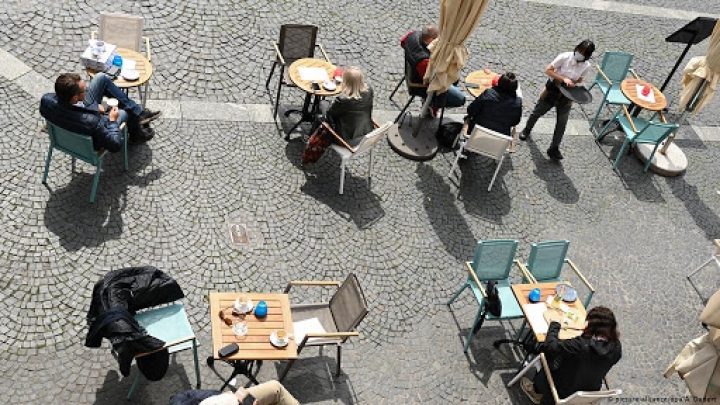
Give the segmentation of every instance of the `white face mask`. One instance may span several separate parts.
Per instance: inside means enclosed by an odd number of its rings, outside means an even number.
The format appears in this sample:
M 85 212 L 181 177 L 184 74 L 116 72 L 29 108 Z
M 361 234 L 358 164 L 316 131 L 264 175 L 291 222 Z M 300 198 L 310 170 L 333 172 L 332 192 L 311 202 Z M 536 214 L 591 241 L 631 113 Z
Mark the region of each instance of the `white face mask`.
M 575 51 L 574 54 L 574 59 L 579 62 L 583 62 L 585 60 L 585 56 L 580 53 L 581 52 Z

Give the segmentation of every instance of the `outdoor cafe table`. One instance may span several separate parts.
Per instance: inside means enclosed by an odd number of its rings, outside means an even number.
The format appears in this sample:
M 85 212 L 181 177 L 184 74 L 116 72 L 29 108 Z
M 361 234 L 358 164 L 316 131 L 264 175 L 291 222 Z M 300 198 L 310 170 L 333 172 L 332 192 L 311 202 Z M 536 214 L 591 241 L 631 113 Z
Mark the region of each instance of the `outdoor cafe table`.
M 330 91 L 323 88 L 322 83 L 318 83 L 320 87 L 319 91 L 312 88 L 313 81 L 307 81 L 302 79 L 300 72 L 301 68 L 321 68 L 327 71 L 328 80 L 333 80 L 333 76 L 336 69 L 336 66 L 324 60 L 312 58 L 304 58 L 297 60 L 291 64 L 288 70 L 288 75 L 291 81 L 299 88 L 306 92 L 306 96 L 304 102 L 301 112 L 301 118 L 291 129 L 286 136 L 286 140 L 289 139 L 289 135 L 303 122 L 313 122 L 314 116 L 317 112 L 321 98 L 330 96 L 334 96 L 340 93 L 342 89 L 342 83 L 336 83 L 336 88 Z M 285 111 L 286 118 L 290 114 L 298 111 L 294 110 Z M 312 104 L 312 108 L 310 107 L 313 96 Z
M 483 92 L 492 86 L 492 81 L 496 76 L 500 76 L 499 74 L 488 69 L 473 71 L 467 75 L 464 81 L 466 84 L 467 91 L 476 98 L 480 96 Z M 517 132 L 516 127 L 512 127 L 512 141 L 508 150 L 510 153 L 514 153 L 517 139 Z M 518 96 L 522 98 L 522 94 L 518 86 Z M 467 84 L 477 85 L 477 87 L 473 87 L 467 86 Z
M 141 105 L 145 107 L 148 95 L 149 81 L 153 74 L 153 68 L 151 63 L 145 56 L 138 52 L 125 48 L 117 48 L 117 52 L 122 58 L 124 63 L 129 60 L 135 61 L 136 65 L 135 70 L 137 70 L 139 74 L 139 79 L 130 81 L 125 79 L 120 75 L 112 82 L 117 86 L 122 89 L 127 93 L 128 89 L 137 87 L 139 89 Z M 89 68 L 85 70 L 92 79 L 98 72 Z
M 289 298 L 288 294 L 265 293 L 216 292 L 210 292 L 209 296 L 213 350 L 213 355 L 207 359 L 208 365 L 212 367 L 216 359 L 228 362 L 234 368 L 232 374 L 224 383 L 220 390 L 223 390 L 236 375 L 241 374 L 247 376 L 252 383 L 259 384 L 252 374 L 252 369 L 255 364 L 260 367 L 263 360 L 289 360 L 298 359 L 297 346 L 294 339 L 290 339 L 287 346 L 280 348 L 273 346 L 270 341 L 270 334 L 277 330 L 285 330 L 291 337 L 294 332 L 290 309 Z M 219 315 L 220 311 L 224 312 L 226 318 L 237 319 L 232 313 L 234 303 L 240 294 L 246 294 L 256 307 L 258 301 L 266 301 L 268 308 L 267 316 L 263 318 L 256 317 L 253 312 L 249 313 L 244 317 L 247 322 L 248 333 L 244 336 L 235 336 L 231 326 L 226 325 Z M 240 348 L 238 352 L 226 357 L 218 357 L 218 351 L 225 346 L 232 343 L 237 343 Z
M 511 288 L 516 299 L 522 310 L 526 320 L 526 323 L 530 325 L 532 334 L 536 341 L 540 343 L 545 341 L 546 333 L 539 333 L 532 329 L 532 325 L 529 321 L 529 315 L 524 305 L 533 303 L 528 298 L 531 291 L 535 288 L 539 288 L 541 293 L 539 303 L 544 303 L 549 296 L 554 296 L 558 285 L 563 284 L 570 285 L 569 282 L 552 282 L 548 283 L 526 284 L 512 284 Z M 586 309 L 579 298 L 572 302 L 564 302 L 568 307 L 579 315 L 584 319 L 586 315 Z M 569 329 L 562 329 L 558 335 L 561 340 L 573 338 L 580 335 L 580 331 Z

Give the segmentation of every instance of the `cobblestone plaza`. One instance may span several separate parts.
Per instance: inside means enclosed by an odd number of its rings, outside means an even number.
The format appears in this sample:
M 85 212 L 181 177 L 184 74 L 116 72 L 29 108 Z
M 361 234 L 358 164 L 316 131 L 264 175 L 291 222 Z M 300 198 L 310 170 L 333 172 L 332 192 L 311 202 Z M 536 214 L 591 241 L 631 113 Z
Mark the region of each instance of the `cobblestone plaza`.
M 486 191 L 496 163 L 474 155 L 460 164 L 461 180 L 446 178 L 455 155 L 447 152 L 424 164 L 403 159 L 382 142 L 376 150 L 372 181 L 366 181 L 366 159 L 350 165 L 343 195 L 338 195 L 340 159 L 329 153 L 309 170 L 300 169 L 301 142 L 283 140 L 285 123 L 275 124 L 265 83 L 274 57 L 271 46 L 283 23 L 310 23 L 319 26 L 319 39 L 334 64 L 361 66 L 375 92 L 376 117 L 381 123 L 393 119 L 399 108 L 387 99 L 402 74 L 403 56 L 397 40 L 410 29 L 439 21 L 439 1 L 325 0 L 184 0 L 115 2 L 3 0 L 0 4 L 0 171 L 0 217 L 0 392 L 9 404 L 166 404 L 170 395 L 191 388 L 195 378 L 191 352 L 175 355 L 163 381 L 141 384 L 129 403 L 123 398 L 138 371 L 123 379 L 109 350 L 84 348 L 87 312 L 94 283 L 111 269 L 152 264 L 178 280 L 186 295 L 184 301 L 199 342 L 203 388 L 218 389 L 231 367 L 218 365 L 219 376 L 203 363 L 212 351 L 208 297 L 210 290 L 282 292 L 288 280 L 341 280 L 354 271 L 364 289 L 372 309 L 359 328 L 360 336 L 345 344 L 341 377 L 334 378 L 335 351 L 306 349 L 283 383 L 301 403 L 386 404 L 530 404 L 518 386 L 506 387 L 523 357 L 509 347 L 493 348 L 493 340 L 513 336 L 522 322 L 486 322 L 465 356 L 463 346 L 477 307 L 467 292 L 450 308 L 444 303 L 464 281 L 477 239 L 507 238 L 519 239 L 518 259 L 526 260 L 533 241 L 570 239 L 569 255 L 597 289 L 592 304 L 610 306 L 618 318 L 625 353 L 607 377 L 628 398 L 685 398 L 689 393 L 680 378 L 663 379 L 662 372 L 687 342 L 705 332 L 697 320 L 705 299 L 720 286 L 720 273 L 705 269 L 688 281 L 685 275 L 713 252 L 711 240 L 720 236 L 720 191 L 715 172 L 720 154 L 720 101 L 717 97 L 680 129 L 677 141 L 690 162 L 686 174 L 671 179 L 642 171 L 641 161 L 628 154 L 615 172 L 610 166 L 623 140 L 616 131 L 597 144 L 588 127 L 598 103 L 573 108 L 560 164 L 550 161 L 545 153 L 551 137 L 554 113 L 539 121 L 531 140 L 520 144 L 501 169 L 492 191 Z M 468 43 L 470 58 L 462 74 L 484 68 L 517 72 L 524 96 L 524 120 L 529 114 L 546 80 L 542 69 L 557 55 L 589 37 L 598 45 L 594 62 L 599 63 L 605 50 L 634 52 L 633 66 L 642 78 L 660 86 L 684 47 L 663 39 L 698 15 L 719 18 L 720 0 L 577 1 L 573 0 L 492 0 Z M 107 158 L 94 205 L 87 202 L 94 168 L 82 164 L 71 174 L 69 156 L 55 153 L 47 187 L 40 182 L 49 143 L 38 110 L 39 98 L 62 72 L 80 72 L 79 56 L 102 11 L 142 15 L 152 44 L 154 68 L 149 106 L 164 110 L 151 143 L 130 147 L 130 169 L 124 173 L 120 153 Z M 248 224 L 251 244 L 238 247 L 230 243 L 226 223 L 233 218 Z M 266 361 L 257 378 L 263 382 L 275 378 L 285 364 Z M 297 105 L 303 101 L 300 89 L 284 88 L 281 103 Z M 686 59 L 706 53 L 707 41 L 692 47 Z M 676 96 L 681 86 L 678 73 L 664 93 Z M 310 290 L 297 298 L 316 298 L 320 293 Z

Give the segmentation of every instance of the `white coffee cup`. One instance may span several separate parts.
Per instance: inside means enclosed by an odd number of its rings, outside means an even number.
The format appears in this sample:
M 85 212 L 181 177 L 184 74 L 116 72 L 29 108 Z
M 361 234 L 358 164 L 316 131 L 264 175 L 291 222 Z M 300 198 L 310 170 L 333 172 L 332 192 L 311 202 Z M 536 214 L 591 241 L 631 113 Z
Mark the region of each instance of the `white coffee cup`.
M 114 98 L 108 98 L 107 100 L 107 104 L 109 108 L 117 107 L 119 104 L 118 100 Z
M 286 343 L 288 339 L 288 335 L 286 331 L 282 330 L 278 330 L 277 332 L 276 330 L 276 336 L 278 343 L 283 344 L 285 344 Z

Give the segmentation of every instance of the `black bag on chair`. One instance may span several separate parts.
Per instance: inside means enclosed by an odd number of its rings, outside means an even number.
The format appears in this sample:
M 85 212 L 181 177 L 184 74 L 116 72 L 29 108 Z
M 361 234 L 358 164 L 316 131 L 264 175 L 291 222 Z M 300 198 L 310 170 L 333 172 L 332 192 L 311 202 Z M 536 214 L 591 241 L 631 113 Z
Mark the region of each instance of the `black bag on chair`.
M 488 313 L 489 312 L 494 316 L 498 317 L 501 316 L 502 308 L 502 304 L 499 295 L 497 287 L 497 281 L 489 281 L 487 285 L 487 297 L 486 304 Z
M 458 146 L 455 141 L 463 128 L 463 123 L 457 122 L 449 122 L 441 125 L 436 136 L 439 145 L 444 148 L 456 150 Z

